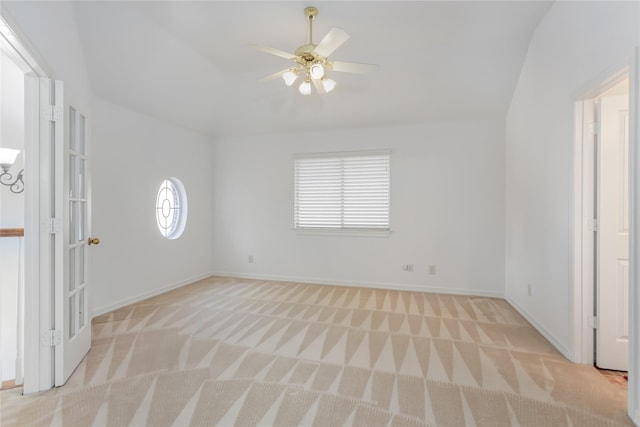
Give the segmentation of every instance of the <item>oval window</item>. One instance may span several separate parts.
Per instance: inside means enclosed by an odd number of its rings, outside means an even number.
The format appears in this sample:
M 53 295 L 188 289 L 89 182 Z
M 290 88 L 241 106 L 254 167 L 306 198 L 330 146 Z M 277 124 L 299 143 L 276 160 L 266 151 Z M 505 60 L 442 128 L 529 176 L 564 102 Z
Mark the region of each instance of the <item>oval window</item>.
M 187 215 L 187 202 L 186 193 L 183 185 L 179 179 L 171 177 L 163 181 L 158 192 L 156 204 L 156 217 L 158 227 L 162 235 L 168 239 L 175 239 L 181 236 L 185 227 Z

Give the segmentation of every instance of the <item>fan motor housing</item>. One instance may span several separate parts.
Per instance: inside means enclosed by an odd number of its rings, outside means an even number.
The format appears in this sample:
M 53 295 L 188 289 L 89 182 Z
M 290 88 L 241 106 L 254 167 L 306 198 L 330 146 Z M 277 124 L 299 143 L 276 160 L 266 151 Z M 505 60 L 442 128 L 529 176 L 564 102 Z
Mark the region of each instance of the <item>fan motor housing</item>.
M 302 57 L 307 61 L 311 60 L 315 60 L 318 56 L 312 51 L 315 49 L 316 45 L 312 44 L 306 44 L 297 48 L 295 52 L 296 55 Z

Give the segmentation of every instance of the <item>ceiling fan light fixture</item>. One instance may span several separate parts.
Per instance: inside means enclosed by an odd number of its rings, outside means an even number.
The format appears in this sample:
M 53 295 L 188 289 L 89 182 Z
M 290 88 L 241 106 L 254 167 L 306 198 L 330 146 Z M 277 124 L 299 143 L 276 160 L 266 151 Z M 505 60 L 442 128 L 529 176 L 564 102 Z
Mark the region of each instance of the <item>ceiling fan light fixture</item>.
M 334 90 L 336 83 L 333 79 L 328 78 L 334 71 L 361 74 L 373 71 L 377 67 L 373 65 L 340 61 L 334 61 L 329 58 L 350 36 L 346 31 L 335 26 L 316 44 L 313 40 L 313 22 L 318 14 L 318 9 L 314 7 L 308 7 L 303 10 L 308 26 L 308 34 L 304 44 L 298 47 L 293 54 L 271 47 L 256 45 L 252 46 L 266 53 L 280 57 L 295 62 L 293 66 L 260 79 L 260 81 L 269 81 L 281 77 L 287 86 L 292 86 L 300 77 L 302 81 L 298 87 L 299 92 L 303 95 L 311 94 L 311 84 L 315 85 L 316 93 L 323 94 Z
M 311 66 L 309 70 L 310 76 L 314 79 L 320 79 L 324 77 L 325 73 L 324 67 L 320 63 L 316 63 Z
M 296 81 L 298 77 L 298 73 L 295 70 L 291 69 L 286 71 L 282 74 L 282 77 L 284 81 L 287 86 L 291 86 Z
M 311 85 L 309 80 L 307 79 L 306 79 L 300 84 L 299 88 L 299 92 L 303 95 L 310 95 L 311 91 Z
M 336 86 L 336 82 L 332 79 L 328 78 L 323 78 L 322 81 L 323 87 L 324 89 L 327 93 L 332 91 L 335 87 Z

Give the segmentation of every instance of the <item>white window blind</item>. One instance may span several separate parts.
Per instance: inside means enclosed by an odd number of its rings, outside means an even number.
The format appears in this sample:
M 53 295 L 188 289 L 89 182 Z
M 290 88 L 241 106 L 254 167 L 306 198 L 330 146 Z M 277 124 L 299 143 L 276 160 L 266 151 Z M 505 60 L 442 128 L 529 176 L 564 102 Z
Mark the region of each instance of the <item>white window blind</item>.
M 294 219 L 295 229 L 364 230 L 390 230 L 389 216 L 390 198 L 390 152 L 360 152 L 358 153 L 341 153 L 297 155 L 294 161 L 295 186 Z

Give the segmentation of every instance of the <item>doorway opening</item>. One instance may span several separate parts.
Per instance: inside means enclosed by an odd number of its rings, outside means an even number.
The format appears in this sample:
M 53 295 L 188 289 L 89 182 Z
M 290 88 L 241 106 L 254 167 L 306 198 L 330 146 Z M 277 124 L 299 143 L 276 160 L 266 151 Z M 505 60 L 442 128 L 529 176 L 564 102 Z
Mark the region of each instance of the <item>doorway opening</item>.
M 632 141 L 630 122 L 630 71 L 628 67 L 593 85 L 576 105 L 575 195 L 575 264 L 574 274 L 576 290 L 574 306 L 574 321 L 577 326 L 574 338 L 575 361 L 608 370 L 628 371 L 629 335 L 630 235 L 632 206 L 630 199 L 632 189 L 630 148 Z
M 18 371 L 23 370 L 23 379 L 15 378 L 14 385 L 22 380 L 24 394 L 46 390 L 64 383 L 89 350 L 91 343 L 89 264 L 87 248 L 94 239 L 87 238 L 90 225 L 90 181 L 88 125 L 85 115 L 64 101 L 63 82 L 49 78 L 52 74 L 36 53 L 22 42 L 9 17 L 3 13 L 0 17 L 0 44 L 6 53 L 24 66 L 22 70 L 24 108 L 22 108 L 24 149 L 24 207 L 23 211 L 24 247 L 24 297 L 20 299 L 24 308 L 18 319 L 24 319 L 22 330 L 13 335 L 24 338 L 15 346 L 22 352 Z M 4 129 L 0 129 L 0 138 L 4 135 Z
M 20 175 L 24 167 L 25 140 L 24 123 L 25 74 L 29 71 L 21 61 L 15 59 L 8 48 L 0 44 L 0 157 L 0 163 L 4 163 L 0 188 L 0 359 L 1 390 L 21 385 L 23 381 L 24 327 L 24 263 L 25 193 Z
M 53 349 L 44 341 L 53 325 L 53 293 L 50 267 L 48 263 L 52 255 L 50 235 L 42 218 L 49 217 L 49 207 L 53 201 L 50 179 L 46 179 L 50 169 L 48 135 L 52 126 L 47 121 L 47 115 L 41 105 L 50 98 L 49 92 L 41 89 L 52 73 L 44 61 L 23 41 L 9 17 L 3 12 L 0 18 L 0 147 L 21 150 L 14 162 L 11 158 L 5 166 L 13 176 L 11 182 L 20 175 L 20 186 L 0 185 L 0 228 L 4 230 L 0 239 L 0 337 L 2 348 L 0 363 L 1 377 L 6 388 L 22 385 L 24 394 L 50 389 L 53 385 Z

